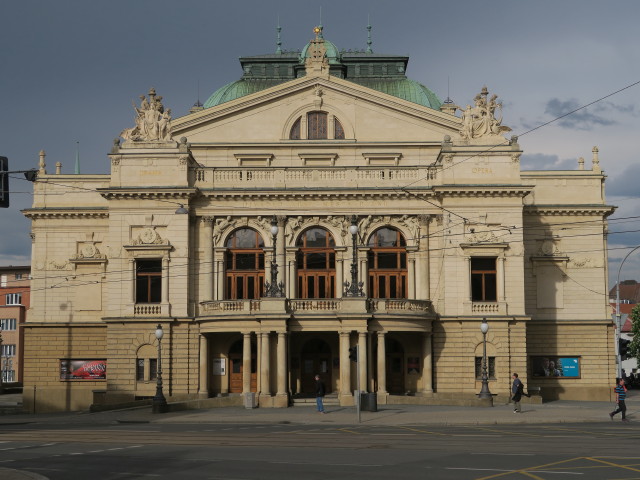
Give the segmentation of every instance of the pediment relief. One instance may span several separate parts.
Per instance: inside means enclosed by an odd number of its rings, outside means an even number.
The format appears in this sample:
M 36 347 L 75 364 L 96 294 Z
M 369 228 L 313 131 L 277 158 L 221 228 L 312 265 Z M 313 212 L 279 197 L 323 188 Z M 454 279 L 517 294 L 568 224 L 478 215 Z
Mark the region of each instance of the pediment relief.
M 135 246 L 154 245 L 167 245 L 170 243 L 162 236 L 158 228 L 154 226 L 146 227 L 132 229 L 132 236 L 131 245 Z M 161 227 L 160 231 L 164 231 L 166 229 Z

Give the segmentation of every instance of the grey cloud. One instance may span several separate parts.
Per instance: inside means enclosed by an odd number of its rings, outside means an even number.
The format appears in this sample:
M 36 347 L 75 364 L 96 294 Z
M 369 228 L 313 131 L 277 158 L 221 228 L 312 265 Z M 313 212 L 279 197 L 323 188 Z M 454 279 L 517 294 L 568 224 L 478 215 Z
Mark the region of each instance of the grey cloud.
M 558 125 L 564 128 L 583 130 L 590 130 L 595 126 L 607 126 L 617 124 L 614 120 L 607 119 L 603 116 L 591 113 L 585 108 L 569 115 L 558 121 Z M 562 101 L 556 97 L 548 101 L 545 109 L 545 113 L 550 115 L 555 118 L 560 117 L 580 108 L 581 104 L 575 99 L 571 99 L 566 101 Z M 594 109 L 592 110 L 607 111 L 610 109 Z
M 609 179 L 606 184 L 606 191 L 609 196 L 633 196 L 640 197 L 640 188 L 638 185 L 638 180 L 640 177 L 640 164 L 635 164 L 630 166 L 629 166 L 619 175 L 614 176 Z
M 521 158 L 521 166 L 523 170 L 573 170 L 577 169 L 577 160 L 569 158 L 560 160 L 557 155 L 550 155 L 538 153 L 539 154 L 523 154 Z

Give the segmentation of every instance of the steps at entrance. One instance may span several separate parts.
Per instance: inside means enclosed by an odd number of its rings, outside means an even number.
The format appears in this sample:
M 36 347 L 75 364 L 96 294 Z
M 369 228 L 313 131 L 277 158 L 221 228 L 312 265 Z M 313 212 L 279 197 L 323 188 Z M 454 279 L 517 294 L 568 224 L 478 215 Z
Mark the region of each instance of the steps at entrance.
M 315 397 L 293 397 L 293 407 L 301 406 L 316 407 L 316 401 Z M 323 403 L 326 406 L 339 406 L 339 400 L 337 394 L 332 394 L 324 396 Z

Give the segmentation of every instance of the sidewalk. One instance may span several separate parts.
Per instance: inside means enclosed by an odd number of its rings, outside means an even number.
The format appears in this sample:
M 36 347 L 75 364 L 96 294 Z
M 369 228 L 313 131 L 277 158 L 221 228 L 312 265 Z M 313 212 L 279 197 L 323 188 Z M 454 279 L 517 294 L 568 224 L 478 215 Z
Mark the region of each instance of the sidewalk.
M 405 405 L 379 405 L 377 412 L 361 411 L 361 423 L 368 425 L 475 425 L 610 422 L 608 415 L 616 406 L 611 402 L 554 401 L 538 405 L 523 403 L 523 413 L 514 414 L 512 404 L 495 404 L 493 408 L 479 407 Z M 358 423 L 355 407 L 328 406 L 326 415 L 317 414 L 313 405 L 279 409 L 247 409 L 240 407 L 231 407 L 173 412 L 162 414 L 152 414 L 149 406 L 122 410 L 91 413 L 83 412 L 44 414 L 26 414 L 0 415 L 0 426 L 13 424 L 34 423 L 96 424 L 131 423 L 276 423 L 336 425 L 341 424 L 353 425 Z M 627 414 L 632 422 L 636 419 L 640 420 L 640 392 L 631 391 L 627 401 Z M 3 395 L 0 399 L 0 406 L 7 402 Z M 619 415 L 615 420 L 620 421 Z

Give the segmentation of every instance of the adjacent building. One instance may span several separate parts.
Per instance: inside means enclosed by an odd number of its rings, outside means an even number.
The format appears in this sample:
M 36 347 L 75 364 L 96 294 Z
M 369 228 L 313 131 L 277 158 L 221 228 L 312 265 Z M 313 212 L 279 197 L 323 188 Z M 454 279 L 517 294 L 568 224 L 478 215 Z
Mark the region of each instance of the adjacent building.
M 502 104 L 485 87 L 474 97 L 473 105 L 461 109 L 407 76 L 408 57 L 363 51 L 341 51 L 317 29 L 304 50 L 241 58 L 242 78 L 215 91 L 203 105 L 196 104 L 189 115 L 174 119 L 155 89 L 141 96 L 133 127 L 124 130 L 109 154 L 109 175 L 48 173 L 42 151 L 32 208 L 23 211 L 33 224 L 33 298 L 25 335 L 25 406 L 34 411 L 86 408 L 95 401 L 116 403 L 154 396 L 160 359 L 165 394 L 170 401 L 222 397 L 238 403 L 253 396 L 260 407 L 286 407 L 299 396 L 313 395 L 313 377 L 320 373 L 330 393 L 343 405 L 352 405 L 356 388 L 375 394 L 379 403 L 443 403 L 474 400 L 481 385 L 483 348 L 482 320 L 487 319 L 487 371 L 491 392 L 506 401 L 513 371 L 548 398 L 608 400 L 615 371 L 614 330 L 607 304 L 607 293 L 606 218 L 614 211 L 604 197 L 604 177 L 595 146 L 588 167 L 582 158 L 572 171 L 522 171 L 521 146 L 502 121 Z M 157 324 L 163 329 L 162 356 L 158 358 Z M 359 363 L 349 359 L 357 346 Z
M 0 372 L 3 384 L 17 383 L 22 382 L 22 372 L 23 364 L 22 360 L 24 339 L 22 326 L 26 320 L 30 302 L 30 266 L 0 266 Z

